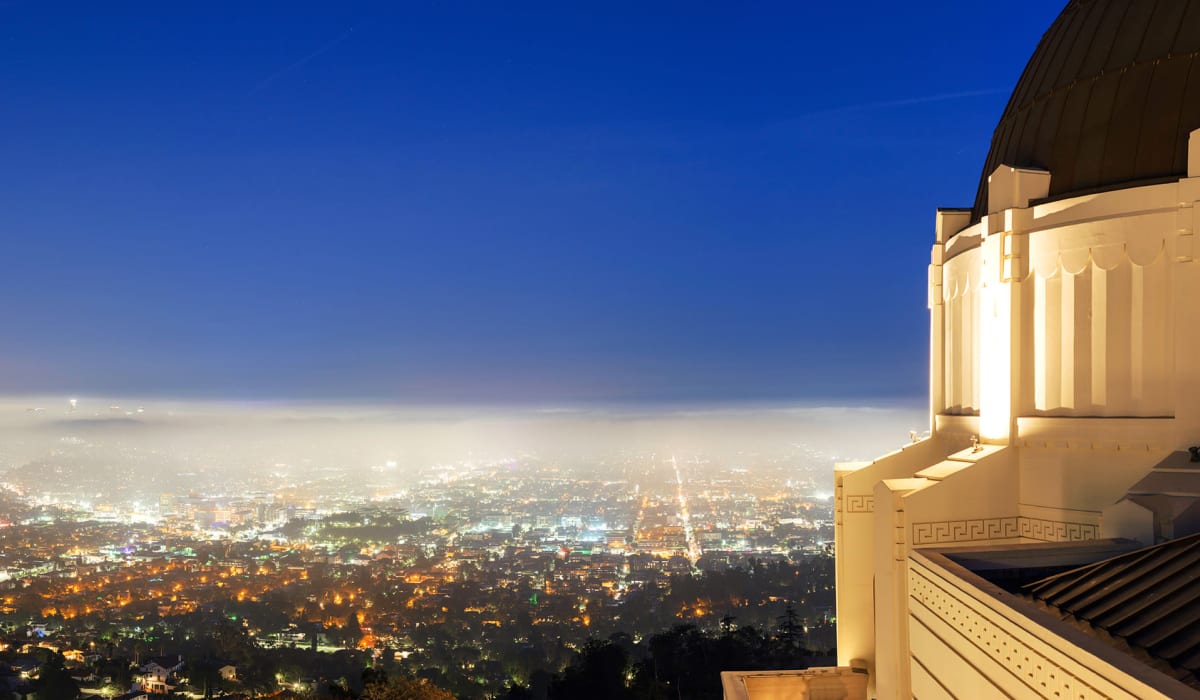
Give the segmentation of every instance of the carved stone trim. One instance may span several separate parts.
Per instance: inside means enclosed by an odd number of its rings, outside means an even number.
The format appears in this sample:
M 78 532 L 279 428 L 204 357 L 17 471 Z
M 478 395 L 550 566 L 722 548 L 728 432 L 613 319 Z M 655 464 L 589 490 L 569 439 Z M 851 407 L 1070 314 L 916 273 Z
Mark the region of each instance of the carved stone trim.
M 851 513 L 870 513 L 874 511 L 874 499 L 873 495 L 851 495 L 845 497 L 845 511 Z
M 1019 516 L 1011 517 L 916 523 L 912 527 L 912 542 L 914 546 L 948 543 L 954 543 L 1016 538 L 1020 537 L 1050 542 L 1058 542 L 1092 540 L 1097 539 L 1099 527 L 1095 523 L 1063 522 Z
M 921 545 L 941 543 L 966 542 L 996 539 L 1014 538 L 1018 536 L 1019 525 L 1017 517 L 976 519 L 953 521 L 913 523 L 913 545 Z
M 918 567 L 909 567 L 909 596 L 959 634 L 968 642 L 986 654 L 1042 697 L 1073 698 L 1103 698 L 1107 696 L 1078 677 L 1042 652 L 1026 643 L 977 609 L 975 601 L 961 599 L 956 593 L 948 590 L 936 581 L 922 574 Z
M 1020 537 L 1050 542 L 1059 542 L 1093 540 L 1097 538 L 1099 529 L 1098 524 L 1075 522 L 1062 522 L 1036 518 L 1020 517 Z

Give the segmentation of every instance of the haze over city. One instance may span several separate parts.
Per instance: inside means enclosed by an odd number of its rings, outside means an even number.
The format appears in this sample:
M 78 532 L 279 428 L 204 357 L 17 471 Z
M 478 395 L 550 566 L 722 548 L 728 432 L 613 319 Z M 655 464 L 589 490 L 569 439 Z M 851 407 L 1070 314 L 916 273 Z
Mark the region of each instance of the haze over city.
M 308 445 L 326 442 L 348 460 L 368 465 L 377 460 L 418 455 L 441 459 L 464 458 L 473 453 L 523 450 L 590 455 L 613 447 L 664 451 L 694 449 L 733 454 L 777 449 L 800 440 L 826 452 L 846 445 L 845 457 L 859 458 L 907 438 L 909 431 L 923 432 L 924 407 L 908 404 L 879 407 L 728 405 L 719 408 L 653 405 L 646 407 L 543 408 L 491 406 L 399 406 L 388 404 L 312 403 L 236 403 L 165 401 L 132 402 L 109 399 L 25 399 L 0 404 L 5 416 L 0 431 L 10 436 L 113 435 L 127 442 L 143 440 L 148 444 L 193 441 L 200 444 L 251 438 L 270 442 L 282 449 L 299 440 Z
M 803 447 L 828 461 L 862 459 L 906 441 L 910 432 L 922 433 L 925 414 L 918 406 L 877 408 L 750 406 L 698 409 L 682 407 L 555 409 L 444 406 L 402 407 L 391 405 L 310 404 L 224 404 L 213 402 L 122 402 L 114 399 L 49 399 L 0 404 L 0 437 L 4 439 L 3 461 L 10 470 L 35 460 L 43 466 L 95 467 L 95 460 L 121 460 L 117 454 L 72 456 L 62 448 L 64 439 L 136 452 L 150 450 L 159 457 L 140 467 L 158 472 L 171 468 L 188 473 L 198 468 L 220 474 L 228 490 L 237 491 L 240 479 L 284 466 L 313 472 L 333 468 L 361 476 L 389 462 L 403 484 L 404 470 L 453 462 L 510 460 L 529 456 L 574 462 L 639 453 L 702 455 L 746 462 L 777 457 Z M 147 476 L 131 465 L 123 478 L 136 483 Z

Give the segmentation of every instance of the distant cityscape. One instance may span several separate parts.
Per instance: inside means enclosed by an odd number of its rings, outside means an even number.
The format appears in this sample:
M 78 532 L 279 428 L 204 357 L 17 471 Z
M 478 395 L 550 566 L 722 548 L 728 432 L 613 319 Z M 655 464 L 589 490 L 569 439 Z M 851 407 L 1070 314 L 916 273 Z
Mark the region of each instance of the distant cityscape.
M 714 637 L 732 626 L 770 631 L 786 620 L 802 630 L 805 649 L 828 653 L 835 645 L 831 455 L 800 445 L 734 458 L 700 454 L 622 453 L 600 458 L 562 459 L 533 454 L 403 466 L 389 459 L 362 470 L 321 463 L 273 463 L 257 469 L 218 469 L 193 455 L 171 454 L 67 420 L 43 457 L 10 467 L 0 478 L 0 621 L 10 673 L 0 667 L 0 685 L 15 693 L 36 685 L 48 651 L 61 655 L 63 669 L 83 693 L 133 697 L 140 694 L 302 693 L 327 695 L 361 687 L 363 669 L 376 667 L 424 677 L 462 697 L 499 697 L 506 689 L 564 669 L 589 641 L 624 635 L 635 645 L 684 625 Z M 213 629 L 235 640 L 214 641 Z

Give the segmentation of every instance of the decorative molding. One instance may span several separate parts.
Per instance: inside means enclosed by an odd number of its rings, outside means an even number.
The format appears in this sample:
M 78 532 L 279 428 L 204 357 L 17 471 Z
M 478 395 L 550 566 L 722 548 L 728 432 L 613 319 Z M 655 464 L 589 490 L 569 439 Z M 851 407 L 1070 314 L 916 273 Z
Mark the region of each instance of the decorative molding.
M 1058 542 L 1092 540 L 1098 537 L 1099 526 L 1091 523 L 1065 522 L 1019 516 L 1009 517 L 914 523 L 912 542 L 914 546 L 948 543 L 956 543 L 1015 538 L 1020 537 L 1049 542 Z
M 845 512 L 852 513 L 872 513 L 874 510 L 874 495 L 851 495 L 845 497 Z
M 1075 522 L 1062 522 L 1021 516 L 1020 521 L 1020 536 L 1030 539 L 1034 539 L 1049 542 L 1061 542 L 1091 540 L 1097 539 L 1099 528 L 1098 524 Z
M 1019 528 L 1018 517 L 976 519 L 953 521 L 913 523 L 913 546 L 941 543 L 966 542 L 985 540 L 1013 538 L 1018 536 Z
M 1055 660 L 1020 639 L 1003 626 L 997 624 L 978 609 L 976 601 L 964 600 L 921 572 L 920 567 L 909 567 L 909 596 L 914 600 L 1001 666 L 1005 668 L 1038 695 L 1044 697 L 1067 698 L 1103 698 L 1107 696 L 1081 679 Z

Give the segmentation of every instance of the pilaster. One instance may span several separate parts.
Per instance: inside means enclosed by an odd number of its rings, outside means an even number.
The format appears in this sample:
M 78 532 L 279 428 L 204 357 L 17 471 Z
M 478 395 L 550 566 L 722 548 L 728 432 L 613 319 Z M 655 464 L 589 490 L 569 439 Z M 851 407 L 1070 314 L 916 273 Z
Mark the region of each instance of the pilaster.
M 935 417 L 945 412 L 945 312 L 943 286 L 944 278 L 943 266 L 946 250 L 946 244 L 952 236 L 969 224 L 971 212 L 965 209 L 939 209 L 936 214 L 935 231 L 935 242 L 932 248 L 928 280 L 928 307 L 930 311 L 930 375 L 929 379 L 930 423 L 931 435 L 936 431 Z

